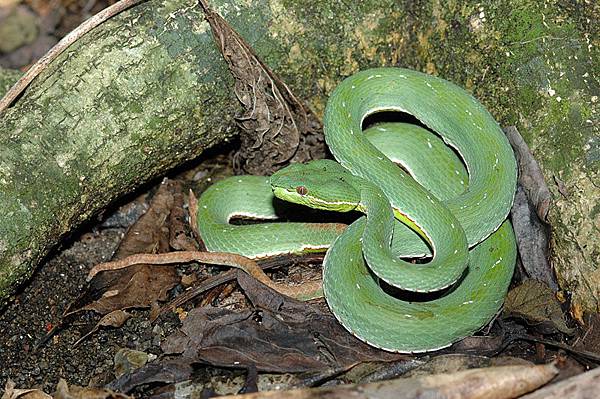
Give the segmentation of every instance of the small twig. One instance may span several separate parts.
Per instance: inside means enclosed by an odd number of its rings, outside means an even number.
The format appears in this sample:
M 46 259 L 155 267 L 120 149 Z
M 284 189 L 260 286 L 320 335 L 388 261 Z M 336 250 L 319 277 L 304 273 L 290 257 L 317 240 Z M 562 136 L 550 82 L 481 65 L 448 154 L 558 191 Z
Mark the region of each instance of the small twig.
M 160 265 L 182 263 L 187 263 L 195 261 L 216 265 L 223 265 L 236 267 L 246 269 L 252 269 L 256 265 L 254 261 L 243 256 L 231 253 L 211 252 L 189 251 L 177 251 L 168 253 L 154 254 L 137 254 L 121 259 L 96 265 L 88 273 L 87 280 L 89 281 L 97 274 L 102 271 L 112 271 L 121 269 L 136 265 L 143 264 Z
M 129 8 L 137 4 L 148 0 L 121 0 L 116 3 L 104 9 L 95 15 L 85 21 L 62 39 L 42 57 L 16 82 L 0 101 L 0 114 L 13 103 L 13 102 L 45 68 L 65 50 L 85 34 L 112 17 Z

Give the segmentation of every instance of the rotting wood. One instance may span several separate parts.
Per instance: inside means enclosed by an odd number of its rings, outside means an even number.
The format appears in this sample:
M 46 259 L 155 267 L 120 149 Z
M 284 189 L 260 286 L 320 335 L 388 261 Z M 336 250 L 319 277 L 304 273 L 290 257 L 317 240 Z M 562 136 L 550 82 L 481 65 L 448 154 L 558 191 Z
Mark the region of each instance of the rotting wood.
M 600 367 L 596 369 L 580 374 L 545 387 L 529 394 L 521 397 L 521 399 L 562 399 L 566 398 L 571 399 L 593 399 L 598 398 L 598 393 L 600 389 Z

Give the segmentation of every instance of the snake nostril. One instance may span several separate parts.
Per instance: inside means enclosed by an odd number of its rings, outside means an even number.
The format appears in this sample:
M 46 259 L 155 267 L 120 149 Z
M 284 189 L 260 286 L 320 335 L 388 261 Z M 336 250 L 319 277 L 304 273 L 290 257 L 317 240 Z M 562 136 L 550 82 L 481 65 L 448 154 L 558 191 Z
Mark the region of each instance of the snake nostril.
M 297 188 L 296 186 L 296 191 L 299 195 L 303 196 L 307 194 L 308 193 L 308 189 L 304 186 L 298 186 Z

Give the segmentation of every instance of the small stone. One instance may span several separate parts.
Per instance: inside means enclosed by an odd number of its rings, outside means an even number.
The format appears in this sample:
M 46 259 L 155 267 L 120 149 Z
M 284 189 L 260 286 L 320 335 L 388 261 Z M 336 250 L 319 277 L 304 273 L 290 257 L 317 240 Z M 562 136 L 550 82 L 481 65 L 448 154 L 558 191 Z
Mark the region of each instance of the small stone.
M 114 373 L 117 378 L 125 374 L 129 374 L 134 370 L 139 368 L 145 365 L 148 361 L 148 354 L 144 352 L 130 349 L 126 348 L 122 348 L 114 355 Z

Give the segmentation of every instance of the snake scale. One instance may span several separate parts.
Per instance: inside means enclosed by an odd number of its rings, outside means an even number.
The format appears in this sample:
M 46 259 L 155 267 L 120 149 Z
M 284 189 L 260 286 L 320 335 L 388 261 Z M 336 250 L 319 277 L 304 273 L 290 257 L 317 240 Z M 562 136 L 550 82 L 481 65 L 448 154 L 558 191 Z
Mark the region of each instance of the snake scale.
M 326 141 L 336 160 L 321 160 L 287 166 L 270 177 L 235 176 L 212 185 L 200 197 L 197 216 L 199 231 L 208 251 L 233 252 L 253 259 L 275 255 L 327 250 L 323 265 L 323 292 L 330 308 L 342 325 L 358 338 L 376 347 L 390 351 L 410 353 L 440 349 L 474 333 L 491 320 L 501 307 L 513 273 L 516 255 L 514 233 L 507 219 L 516 186 L 516 162 L 508 141 L 490 113 L 467 92 L 446 80 L 407 69 L 378 68 L 359 72 L 344 80 L 332 93 L 325 110 L 324 127 Z M 259 224 L 233 225 L 231 218 L 240 217 L 268 220 L 278 218 L 277 207 L 282 204 L 274 197 L 319 209 L 345 212 L 358 210 L 364 214 L 348 227 L 336 224 L 271 221 Z M 363 131 L 363 121 L 370 115 L 390 111 L 413 115 L 422 125 L 396 122 L 379 123 Z

